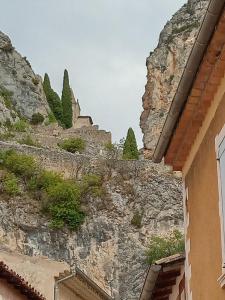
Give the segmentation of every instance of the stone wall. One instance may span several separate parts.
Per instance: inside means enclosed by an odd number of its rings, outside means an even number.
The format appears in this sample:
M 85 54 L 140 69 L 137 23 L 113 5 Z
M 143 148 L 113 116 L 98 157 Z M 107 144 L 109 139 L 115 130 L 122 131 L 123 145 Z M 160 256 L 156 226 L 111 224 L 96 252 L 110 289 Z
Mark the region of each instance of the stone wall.
M 74 129 L 76 128 L 65 129 L 67 130 L 65 130 L 55 125 L 51 125 L 53 126 L 37 126 L 33 127 L 31 133 L 41 137 L 41 136 L 46 137 L 55 137 L 62 140 L 68 138 L 81 138 L 90 143 L 98 144 L 100 145 L 104 145 L 107 143 L 111 142 L 111 132 L 108 132 L 104 130 L 100 130 L 97 125 L 86 127 Z
M 13 132 L 13 137 L 9 140 L 20 142 L 28 136 L 30 136 L 34 142 L 40 145 L 40 147 L 60 150 L 58 145 L 66 139 L 73 138 L 82 138 L 85 142 L 85 149 L 83 153 L 89 156 L 95 157 L 104 156 L 105 154 L 105 146 L 107 143 L 111 143 L 111 133 L 104 130 L 99 130 L 97 126 L 88 127 L 84 127 L 79 129 L 75 129 L 73 128 L 65 130 L 55 125 L 56 126 L 33 126 L 25 132 Z
M 34 156 L 40 163 L 43 168 L 50 169 L 62 174 L 65 178 L 70 177 L 80 177 L 83 172 L 85 167 L 89 167 L 90 168 L 92 164 L 89 157 L 81 154 L 74 154 L 64 151 L 58 151 L 50 149 L 33 147 L 33 146 L 22 145 L 14 143 L 9 143 L 0 141 L 0 150 L 14 150 L 20 153 Z

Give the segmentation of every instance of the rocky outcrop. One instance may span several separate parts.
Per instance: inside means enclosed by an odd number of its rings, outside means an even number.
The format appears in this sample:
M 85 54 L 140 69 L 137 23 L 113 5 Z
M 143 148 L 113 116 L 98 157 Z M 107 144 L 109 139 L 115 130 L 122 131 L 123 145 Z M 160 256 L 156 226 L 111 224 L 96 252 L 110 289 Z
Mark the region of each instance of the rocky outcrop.
M 159 42 L 157 48 L 151 53 L 146 62 L 147 68 L 147 82 L 142 100 L 143 100 L 143 111 L 141 116 L 140 123 L 144 136 L 143 139 L 144 147 L 149 150 L 149 155 L 150 157 L 155 146 L 162 128 L 172 100 L 179 82 L 180 78 L 194 42 L 200 26 L 203 17 L 209 1 L 205 0 L 201 1 L 197 0 L 189 0 L 172 18 L 165 26 L 160 35 Z
M 154 233 L 162 233 L 174 228 L 182 228 L 183 220 L 182 213 L 181 180 L 163 166 L 154 164 L 150 161 L 116 161 L 108 166 L 111 170 L 112 175 L 105 183 L 107 194 L 99 198 L 90 197 L 82 202 L 82 206 L 87 215 L 85 222 L 77 232 L 73 233 L 65 229 L 57 231 L 49 229 L 49 222 L 40 212 L 40 203 L 32 199 L 29 195 L 12 197 L 8 197 L 0 193 L 0 248 L 8 251 L 17 252 L 31 256 L 45 256 L 57 261 L 68 262 L 71 266 L 77 265 L 103 288 L 113 295 L 118 300 L 138 300 L 143 283 L 147 266 L 145 259 L 145 252 L 148 246 L 150 236 Z M 72 164 L 80 161 L 80 155 L 65 155 L 61 151 L 56 159 L 55 149 L 52 155 L 48 153 L 48 161 L 42 153 L 40 149 L 35 150 L 34 147 L 21 146 L 17 150 L 23 153 L 33 153 L 46 167 L 55 169 L 55 164 L 62 168 L 61 173 L 67 172 L 67 176 L 75 176 L 68 161 Z M 89 172 L 98 172 L 106 167 L 104 160 L 90 160 L 88 165 L 93 167 Z M 12 149 L 14 145 L 2 143 L 0 147 L 6 149 Z M 140 223 L 131 222 L 136 214 L 140 215 Z
M 41 77 L 35 74 L 32 69 L 29 62 L 26 57 L 23 57 L 13 48 L 10 38 L 0 31 L 0 106 L 0 120 L 2 124 L 8 119 L 12 122 L 16 117 L 21 116 L 30 119 L 34 113 L 40 113 L 44 116 L 47 116 L 49 108 L 44 93 L 41 80 Z

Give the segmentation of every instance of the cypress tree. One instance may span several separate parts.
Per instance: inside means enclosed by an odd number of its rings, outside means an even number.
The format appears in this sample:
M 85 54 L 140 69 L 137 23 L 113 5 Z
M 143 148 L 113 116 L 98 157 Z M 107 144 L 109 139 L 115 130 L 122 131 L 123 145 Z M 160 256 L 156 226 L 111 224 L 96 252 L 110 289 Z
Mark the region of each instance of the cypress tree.
M 61 123 L 63 118 L 62 111 L 62 106 L 60 98 L 56 92 L 51 88 L 51 85 L 49 77 L 47 73 L 44 76 L 43 88 L 50 108 L 54 115 L 57 121 L 58 121 Z
M 129 160 L 134 159 L 138 159 L 139 155 L 138 151 L 137 144 L 134 132 L 132 128 L 129 128 L 127 134 L 126 139 L 124 144 L 123 153 L 123 159 Z
M 66 128 L 68 128 L 72 127 L 72 98 L 71 89 L 69 83 L 69 77 L 68 72 L 66 69 L 64 72 L 63 85 L 62 96 L 61 100 L 62 100 L 63 121 L 63 122 Z

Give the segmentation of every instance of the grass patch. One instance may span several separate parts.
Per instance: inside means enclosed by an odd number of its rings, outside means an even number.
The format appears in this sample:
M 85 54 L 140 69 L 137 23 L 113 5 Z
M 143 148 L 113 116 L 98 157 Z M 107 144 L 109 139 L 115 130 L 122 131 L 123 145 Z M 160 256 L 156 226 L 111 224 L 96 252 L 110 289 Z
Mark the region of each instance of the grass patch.
M 17 132 L 26 132 L 26 131 L 29 126 L 29 125 L 25 120 L 21 119 L 19 120 L 15 123 L 14 123 L 12 127 L 13 127 L 13 129 Z
M 36 141 L 34 141 L 30 135 L 28 135 L 22 138 L 23 139 L 18 140 L 18 143 L 30 146 L 39 147 L 40 147 L 40 144 Z

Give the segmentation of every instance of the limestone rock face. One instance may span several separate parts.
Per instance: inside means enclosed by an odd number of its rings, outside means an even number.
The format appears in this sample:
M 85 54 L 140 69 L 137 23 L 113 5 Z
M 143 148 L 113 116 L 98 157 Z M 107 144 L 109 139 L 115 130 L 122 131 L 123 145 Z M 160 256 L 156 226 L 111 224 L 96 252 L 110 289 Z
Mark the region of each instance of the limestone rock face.
M 147 82 L 142 100 L 143 100 L 143 110 L 140 120 L 140 125 L 144 135 L 143 140 L 145 148 L 149 150 L 148 156 L 151 156 L 161 131 L 172 100 L 179 82 L 182 73 L 199 30 L 200 25 L 209 1 L 205 0 L 201 1 L 197 0 L 189 0 L 172 18 L 165 26 L 160 35 L 158 46 L 150 55 L 147 59 L 146 63 L 147 69 Z
M 21 56 L 14 48 L 9 37 L 0 31 L 0 88 L 6 90 L 10 93 L 10 104 L 13 108 L 9 109 L 12 111 L 13 109 L 13 115 L 14 116 L 10 115 L 9 119 L 14 119 L 18 114 L 29 119 L 30 119 L 34 113 L 40 113 L 44 116 L 47 116 L 49 108 L 44 93 L 40 76 L 36 75 L 31 68 L 30 64 L 26 58 Z M 8 106 L 1 98 L 0 109 L 0 121 L 4 122 L 8 116 L 4 117 L 3 110 L 9 110 L 7 107 Z
M 44 256 L 54 260 L 68 262 L 72 267 L 76 265 L 108 292 L 113 295 L 115 300 L 135 300 L 139 298 L 148 266 L 145 260 L 145 252 L 148 247 L 149 238 L 154 233 L 160 234 L 175 228 L 182 229 L 183 219 L 182 212 L 181 179 L 176 177 L 161 165 L 157 165 L 149 161 L 119 161 L 113 166 L 112 176 L 106 183 L 107 195 L 99 198 L 89 198 L 82 202 L 82 206 L 86 213 L 85 222 L 77 232 L 72 233 L 66 229 L 60 230 L 51 230 L 49 226 L 49 220 L 40 213 L 40 202 L 23 195 L 9 198 L 5 198 L 1 193 L 0 202 L 0 249 L 13 253 L 18 252 L 26 255 L 39 257 Z M 60 154 L 61 159 L 54 153 L 49 152 L 47 164 L 46 156 L 42 155 L 41 149 L 37 149 L 36 152 L 43 164 L 50 166 L 52 155 L 52 165 L 56 162 L 63 170 L 68 167 L 64 162 L 63 153 Z M 141 217 L 141 224 L 133 223 L 132 219 L 138 213 Z M 77 159 L 75 155 L 71 155 L 71 165 Z M 88 165 L 94 165 L 97 161 L 91 160 Z M 68 168 L 68 175 L 72 171 Z M 21 149 L 27 147 L 20 145 Z M 66 155 L 65 161 L 69 159 Z

